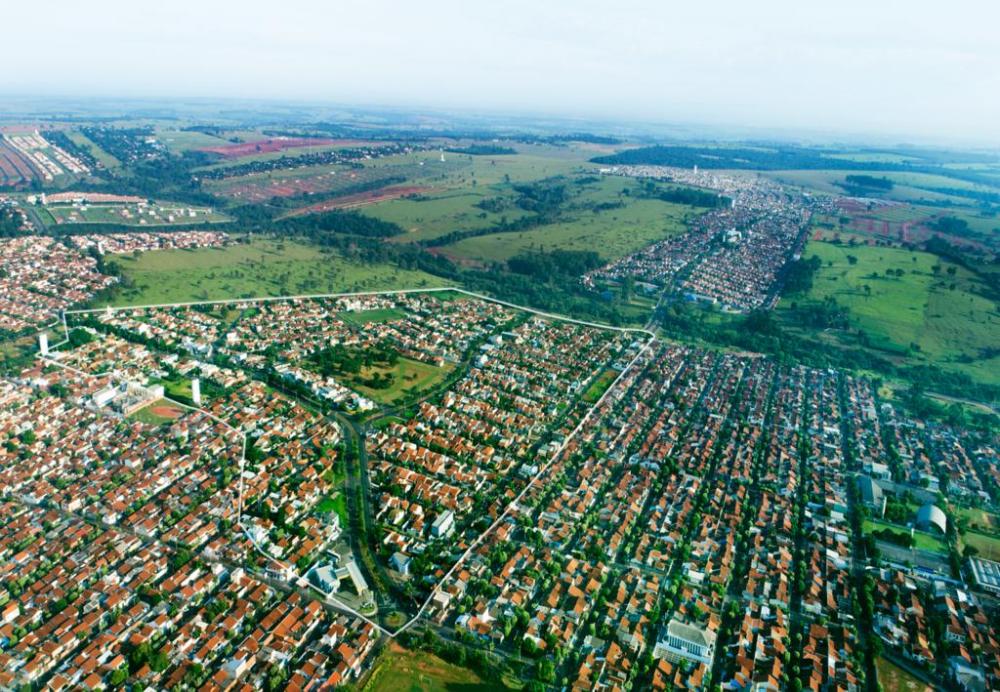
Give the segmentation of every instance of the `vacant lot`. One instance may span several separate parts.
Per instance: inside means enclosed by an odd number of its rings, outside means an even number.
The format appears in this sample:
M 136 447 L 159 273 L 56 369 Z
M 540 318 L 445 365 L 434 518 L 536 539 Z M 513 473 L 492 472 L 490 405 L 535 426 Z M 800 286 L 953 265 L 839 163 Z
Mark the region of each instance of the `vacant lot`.
M 119 257 L 114 260 L 135 287 L 121 292 L 115 299 L 116 305 L 134 305 L 299 294 L 310 294 L 439 286 L 446 283 L 440 278 L 423 272 L 404 270 L 385 264 L 359 264 L 314 246 L 297 242 L 256 239 L 249 243 L 241 243 L 227 247 L 192 250 L 166 250 L 143 253 L 139 258 Z
M 431 654 L 406 650 L 393 642 L 383 655 L 364 688 L 364 692 L 454 692 L 459 690 L 466 691 L 499 691 L 509 689 L 498 683 L 486 682 L 471 670 L 450 664 Z

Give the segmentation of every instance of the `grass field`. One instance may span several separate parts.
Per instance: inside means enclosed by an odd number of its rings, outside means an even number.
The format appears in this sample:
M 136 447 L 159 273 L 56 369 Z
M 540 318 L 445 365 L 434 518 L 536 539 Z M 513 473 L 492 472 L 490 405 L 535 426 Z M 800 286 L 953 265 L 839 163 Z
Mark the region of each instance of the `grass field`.
M 881 656 L 876 659 L 876 665 L 878 682 L 883 692 L 930 692 L 933 688 Z
M 491 187 L 459 190 L 445 190 L 413 199 L 398 199 L 374 205 L 366 210 L 366 214 L 401 225 L 408 233 L 392 239 L 397 242 L 405 242 L 429 240 L 456 230 L 475 230 L 495 226 L 504 216 L 509 221 L 514 221 L 527 215 L 525 211 L 513 208 L 497 213 L 485 211 L 474 205 L 495 194 Z
M 502 684 L 486 682 L 473 671 L 449 663 L 429 653 L 405 650 L 396 643 L 391 643 L 386 651 L 381 657 L 369 679 L 363 688 L 363 692 L 439 692 L 474 691 L 489 692 L 510 689 Z
M 296 242 L 257 238 L 249 242 L 224 247 L 193 250 L 163 250 L 144 253 L 137 259 L 125 256 L 115 258 L 123 273 L 134 284 L 134 288 L 122 291 L 114 300 L 115 305 L 133 305 L 296 294 L 313 294 L 369 290 L 384 290 L 438 286 L 446 284 L 444 280 L 424 272 L 404 270 L 385 264 L 359 264 L 315 246 Z
M 400 356 L 395 367 L 381 367 L 363 368 L 360 374 L 363 378 L 369 378 L 376 373 L 393 375 L 393 383 L 386 389 L 376 389 L 354 382 L 350 383 L 351 387 L 367 397 L 377 402 L 385 404 L 391 404 L 413 391 L 423 390 L 436 384 L 446 377 L 452 371 L 453 366 L 448 365 L 440 367 Z
M 40 219 L 47 225 L 74 223 L 109 224 L 149 227 L 174 226 L 208 223 L 222 223 L 232 221 L 229 217 L 213 209 L 169 204 L 151 206 L 156 215 L 140 214 L 138 205 L 87 205 L 85 209 L 71 205 L 52 205 L 34 208 Z M 189 212 L 194 212 L 195 216 L 190 216 Z
M 805 258 L 818 254 L 823 264 L 816 274 L 813 287 L 807 298 L 817 300 L 830 296 L 849 311 L 851 325 L 867 333 L 875 347 L 899 354 L 908 353 L 912 358 L 936 363 L 945 368 L 964 372 L 987 383 L 1000 383 L 1000 357 L 982 359 L 980 353 L 1000 342 L 1000 316 L 993 302 L 979 294 L 984 288 L 975 276 L 963 268 L 950 264 L 931 254 L 900 249 L 863 246 L 852 247 L 820 241 L 810 241 L 804 253 Z M 886 270 L 902 270 L 902 277 L 886 276 Z M 792 300 L 785 298 L 778 307 L 787 307 Z M 932 268 L 936 265 L 941 266 L 936 274 Z M 848 257 L 856 258 L 854 265 Z
M 587 403 L 595 403 L 604 393 L 610 386 L 620 372 L 611 368 L 605 368 L 594 380 L 589 386 L 582 396 L 583 401 Z
M 160 425 L 172 422 L 183 414 L 185 410 L 165 399 L 159 399 L 140 409 L 131 415 L 130 418 L 137 421 L 151 425 Z
M 968 198 L 936 191 L 938 189 L 997 191 L 987 186 L 934 174 L 887 171 L 865 171 L 866 176 L 885 177 L 893 181 L 895 185 L 891 191 L 874 195 L 881 198 L 907 202 L 925 201 L 932 202 L 946 202 L 962 206 L 969 203 Z M 844 189 L 836 184 L 844 182 L 844 177 L 852 172 L 841 170 L 785 170 L 783 171 L 766 171 L 761 174 L 785 185 L 804 188 L 829 194 L 844 194 Z
M 121 162 L 109 153 L 100 147 L 79 130 L 66 130 L 65 133 L 70 140 L 82 149 L 89 151 L 92 156 L 108 170 L 116 170 L 121 168 Z
M 316 512 L 321 513 L 328 513 L 335 512 L 340 518 L 341 526 L 347 526 L 348 518 L 346 500 L 342 493 L 339 492 L 334 495 L 325 497 L 318 502 L 315 508 Z
M 517 232 L 497 233 L 465 239 L 442 248 L 445 253 L 456 258 L 492 261 L 502 261 L 525 251 L 580 250 L 595 250 L 607 261 L 619 258 L 652 243 L 682 232 L 686 229 L 684 218 L 690 213 L 690 208 L 655 200 L 634 200 L 623 208 L 581 213 L 574 218 L 564 221 Z
M 1000 538 L 995 537 L 972 531 L 968 531 L 962 535 L 961 541 L 963 546 L 967 545 L 975 547 L 979 551 L 978 556 L 995 561 L 1000 561 Z
M 914 547 L 918 549 L 941 554 L 946 554 L 948 550 L 946 545 L 940 538 L 929 533 L 918 531 L 913 532 L 914 542 Z M 871 533 L 875 530 L 880 530 L 887 529 L 898 535 L 907 535 L 911 533 L 909 529 L 886 522 L 875 520 L 865 520 L 863 523 L 863 532 L 867 534 Z
M 361 326 L 370 323 L 382 323 L 401 319 L 406 317 L 405 313 L 399 310 L 390 308 L 378 309 L 358 311 L 346 311 L 338 313 L 338 317 L 346 323 L 357 326 Z

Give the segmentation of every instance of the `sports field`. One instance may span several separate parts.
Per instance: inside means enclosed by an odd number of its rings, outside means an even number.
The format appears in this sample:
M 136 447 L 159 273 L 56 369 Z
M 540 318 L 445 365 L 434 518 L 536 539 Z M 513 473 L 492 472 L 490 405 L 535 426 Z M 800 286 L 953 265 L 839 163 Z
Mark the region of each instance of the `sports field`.
M 383 655 L 363 688 L 363 692 L 452 692 L 456 690 L 484 692 L 500 691 L 510 689 L 502 684 L 486 682 L 473 671 L 451 664 L 432 654 L 407 650 L 392 642 Z
M 358 264 L 330 251 L 297 242 L 257 238 L 248 243 L 241 243 L 222 248 L 209 248 L 193 250 L 163 250 L 144 253 L 139 257 L 122 256 L 114 259 L 134 287 L 120 292 L 113 301 L 117 305 L 129 305 L 212 300 L 278 295 L 311 294 L 440 286 L 448 283 L 441 278 L 419 271 L 404 270 L 388 264 Z
M 160 425 L 171 422 L 183 415 L 184 409 L 165 399 L 159 399 L 137 411 L 130 416 L 133 420 L 152 425 Z
M 936 363 L 946 368 L 965 372 L 980 380 L 994 384 L 1000 382 L 1000 357 L 982 358 L 982 351 L 995 347 L 1000 328 L 1000 316 L 994 303 L 980 294 L 985 289 L 976 277 L 965 269 L 925 252 L 860 245 L 853 247 L 820 241 L 810 241 L 803 256 L 819 255 L 823 265 L 817 272 L 808 299 L 821 300 L 829 295 L 849 311 L 851 325 L 866 332 L 874 347 Z M 786 307 L 791 300 L 784 298 L 781 306 Z
M 370 323 L 382 323 L 405 318 L 406 314 L 399 310 L 391 308 L 377 309 L 358 311 L 346 311 L 338 313 L 338 317 L 346 323 L 358 326 Z

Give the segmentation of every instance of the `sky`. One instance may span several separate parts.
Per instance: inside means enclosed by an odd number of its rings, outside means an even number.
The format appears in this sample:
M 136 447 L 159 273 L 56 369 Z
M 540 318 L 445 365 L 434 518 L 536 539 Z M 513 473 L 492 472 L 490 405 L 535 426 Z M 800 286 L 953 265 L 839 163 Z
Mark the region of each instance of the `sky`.
M 645 0 L 404 0 L 157 0 L 42 0 L 5 6 L 0 93 L 24 95 L 126 97 L 226 97 L 558 115 L 583 118 L 816 131 L 975 142 L 1000 147 L 1000 3 L 995 0 L 839 0 L 833 3 L 804 0 Z

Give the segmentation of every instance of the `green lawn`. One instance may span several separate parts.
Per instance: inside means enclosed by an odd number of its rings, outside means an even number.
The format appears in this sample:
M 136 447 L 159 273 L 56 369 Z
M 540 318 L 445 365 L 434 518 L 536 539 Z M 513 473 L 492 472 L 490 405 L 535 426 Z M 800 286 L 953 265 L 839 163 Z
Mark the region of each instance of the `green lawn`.
M 1000 383 L 1000 357 L 981 359 L 981 351 L 1000 344 L 1000 316 L 993 302 L 978 293 L 986 289 L 975 276 L 964 268 L 948 263 L 929 253 L 861 245 L 853 247 L 821 241 L 809 241 L 803 257 L 818 255 L 822 261 L 807 299 L 820 300 L 829 296 L 848 309 L 851 325 L 867 333 L 873 346 L 898 354 L 908 353 L 912 358 L 936 363 L 946 368 L 965 372 L 981 381 L 993 384 Z M 886 276 L 886 270 L 903 271 L 902 277 Z M 786 307 L 795 299 L 784 298 L 778 308 Z M 941 267 L 937 273 L 932 270 L 935 265 Z M 857 258 L 853 265 L 849 257 Z
M 378 309 L 358 311 L 345 311 L 338 313 L 338 317 L 346 323 L 357 326 L 361 326 L 370 323 L 383 323 L 405 318 L 407 314 L 397 309 L 388 308 L 384 309 Z
M 70 140 L 82 149 L 90 152 L 90 154 L 108 170 L 115 170 L 121 168 L 121 163 L 113 156 L 100 147 L 79 130 L 66 130 L 65 133 Z
M 582 398 L 585 403 L 595 403 L 607 390 L 618 375 L 619 371 L 612 368 L 605 368 L 593 381 L 584 393 Z
M 114 300 L 115 305 L 136 305 L 298 294 L 314 294 L 371 290 L 383 290 L 439 286 L 448 283 L 441 278 L 419 271 L 404 270 L 388 264 L 363 264 L 351 261 L 313 245 L 298 242 L 256 238 L 252 242 L 233 245 L 226 248 L 211 248 L 192 250 L 164 250 L 144 253 L 137 259 L 127 256 L 116 257 L 114 261 L 120 266 L 124 275 L 134 284 L 134 288 L 121 291 Z
M 914 542 L 914 547 L 918 549 L 941 554 L 946 554 L 948 550 L 946 545 L 942 539 L 932 534 L 920 531 L 913 531 Z M 879 520 L 864 520 L 862 529 L 865 534 L 869 534 L 876 530 L 880 530 L 887 529 L 898 535 L 910 535 L 910 529 Z
M 365 396 L 377 402 L 390 405 L 413 391 L 424 390 L 440 382 L 453 370 L 453 366 L 448 365 L 440 367 L 400 356 L 396 365 L 391 367 L 362 368 L 361 377 L 370 378 L 374 373 L 391 374 L 394 378 L 392 384 L 386 389 L 376 389 L 354 382 L 345 382 L 351 387 Z
M 930 692 L 933 688 L 915 677 L 911 674 L 881 656 L 876 659 L 877 678 L 881 689 L 885 692 Z
M 434 692 L 479 691 L 486 692 L 510 689 L 499 683 L 486 682 L 473 671 L 448 663 L 442 659 L 429 653 L 407 650 L 392 642 L 386 652 L 382 655 L 369 679 L 363 688 L 364 692 Z
M 318 502 L 314 510 L 319 513 L 326 513 L 335 512 L 340 518 L 341 526 L 347 526 L 348 518 L 346 500 L 343 494 L 338 492 L 334 495 L 325 497 Z
M 71 223 L 111 224 L 153 228 L 165 226 L 175 226 L 208 223 L 222 223 L 231 221 L 230 217 L 213 209 L 183 206 L 176 203 L 155 204 L 156 217 L 138 214 L 138 205 L 88 205 L 85 210 L 68 205 L 49 205 L 45 207 L 38 207 L 34 210 L 47 225 Z M 188 208 L 196 213 L 195 217 L 188 216 Z M 130 216 L 126 217 L 122 215 L 123 210 L 128 210 Z M 171 222 L 170 216 L 175 217 Z
M 130 416 L 131 419 L 144 423 L 152 425 L 159 425 L 169 423 L 173 421 L 178 417 L 183 414 L 183 410 L 172 402 L 165 399 L 159 399 L 140 409 Z M 163 415 L 155 409 L 172 411 L 172 415 Z
M 995 537 L 972 531 L 967 531 L 962 537 L 961 541 L 963 546 L 967 545 L 975 547 L 979 551 L 978 556 L 995 561 L 1000 560 L 1000 538 Z

